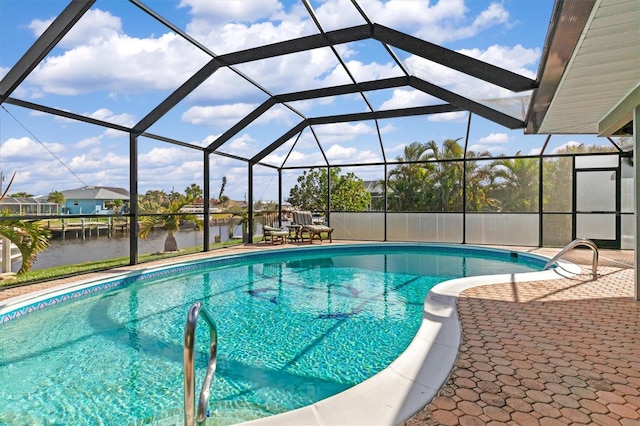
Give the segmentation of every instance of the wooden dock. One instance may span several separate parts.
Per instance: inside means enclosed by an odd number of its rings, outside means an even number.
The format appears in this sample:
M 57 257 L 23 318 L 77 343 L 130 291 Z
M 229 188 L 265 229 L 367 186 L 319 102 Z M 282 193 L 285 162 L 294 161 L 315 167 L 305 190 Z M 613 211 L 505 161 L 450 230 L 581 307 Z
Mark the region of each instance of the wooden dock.
M 66 239 L 70 237 L 77 239 L 85 239 L 88 237 L 95 237 L 106 236 L 111 237 L 116 232 L 125 233 L 129 231 L 129 226 L 128 222 L 123 223 L 110 220 L 106 222 L 98 221 L 90 221 L 81 219 L 78 221 L 62 220 L 60 225 L 52 226 L 47 226 L 53 238 L 57 238 Z

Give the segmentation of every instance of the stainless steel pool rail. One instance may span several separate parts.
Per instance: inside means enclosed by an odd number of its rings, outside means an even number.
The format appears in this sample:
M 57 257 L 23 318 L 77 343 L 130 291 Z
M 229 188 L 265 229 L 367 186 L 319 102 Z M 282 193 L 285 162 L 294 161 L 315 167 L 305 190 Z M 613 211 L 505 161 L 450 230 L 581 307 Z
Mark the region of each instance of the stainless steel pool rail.
M 593 253 L 592 264 L 592 275 L 595 280 L 597 277 L 597 271 L 599 255 L 597 245 L 591 240 L 582 238 L 578 238 L 571 242 L 566 246 L 550 260 L 545 265 L 544 269 L 548 269 L 569 251 L 576 247 L 581 246 L 585 246 L 592 249 Z
M 202 306 L 202 302 L 196 302 L 191 307 L 188 312 L 185 328 L 184 341 L 184 420 L 185 426 L 203 425 L 208 417 L 207 407 L 210 395 L 210 389 L 216 368 L 217 358 L 217 331 L 214 320 L 208 310 Z M 200 394 L 199 399 L 196 417 L 195 398 L 195 372 L 194 359 L 195 331 L 200 312 L 210 328 L 210 339 L 209 358 L 207 370 Z

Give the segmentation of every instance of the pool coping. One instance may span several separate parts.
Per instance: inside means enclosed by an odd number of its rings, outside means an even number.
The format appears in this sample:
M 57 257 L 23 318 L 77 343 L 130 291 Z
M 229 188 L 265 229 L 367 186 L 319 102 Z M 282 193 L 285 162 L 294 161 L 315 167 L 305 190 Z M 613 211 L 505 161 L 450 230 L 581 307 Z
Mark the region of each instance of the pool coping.
M 461 332 L 456 310 L 456 302 L 459 294 L 469 288 L 483 285 L 526 282 L 563 278 L 580 273 L 581 267 L 561 260 L 555 268 L 538 272 L 477 276 L 450 280 L 437 284 L 425 297 L 422 323 L 407 349 L 386 368 L 363 382 L 335 395 L 310 405 L 280 414 L 240 423 L 247 426 L 276 425 L 328 425 L 397 424 L 408 419 L 432 400 L 448 378 L 457 357 L 461 338 Z M 65 284 L 0 301 L 0 318 L 7 319 L 7 314 L 22 309 L 25 314 L 47 306 L 37 306 L 48 301 L 52 304 L 58 303 L 58 297 L 72 293 L 78 297 L 122 285 L 128 285 L 127 279 L 137 280 L 179 269 L 189 270 L 195 266 L 212 261 L 236 261 L 248 255 L 259 260 L 261 251 L 215 254 L 205 257 L 117 273 L 105 277 L 88 279 Z M 516 250 L 488 248 L 483 246 L 447 244 L 433 244 L 433 246 L 460 249 L 479 252 L 518 253 L 531 258 L 548 259 L 545 255 L 527 253 Z M 383 245 L 401 245 L 424 246 L 419 243 L 387 243 Z M 348 246 L 373 246 L 369 244 L 355 243 Z M 119 279 L 123 282 L 114 285 Z

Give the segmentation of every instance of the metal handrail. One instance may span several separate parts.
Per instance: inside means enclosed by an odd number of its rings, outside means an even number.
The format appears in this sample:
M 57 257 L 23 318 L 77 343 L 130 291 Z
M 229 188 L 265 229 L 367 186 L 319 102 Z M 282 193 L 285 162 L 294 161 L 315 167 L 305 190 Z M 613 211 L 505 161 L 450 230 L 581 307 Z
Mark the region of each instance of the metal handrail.
M 203 307 L 201 302 L 196 302 L 191 307 L 188 313 L 185 327 L 184 344 L 184 420 L 185 426 L 203 425 L 208 417 L 207 408 L 210 395 L 210 389 L 216 368 L 217 358 L 217 330 L 213 319 L 208 310 Z M 196 417 L 195 400 L 195 370 L 194 361 L 195 329 L 200 312 L 205 320 L 209 327 L 210 333 L 210 345 L 208 366 L 206 375 L 200 393 Z
M 586 239 L 582 238 L 578 238 L 569 243 L 567 246 L 558 253 L 550 260 L 545 265 L 544 269 L 548 269 L 555 263 L 565 254 L 570 250 L 578 246 L 585 246 L 590 248 L 593 250 L 592 269 L 592 274 L 594 279 L 597 278 L 597 274 L 598 260 L 599 257 L 597 245 L 593 241 Z

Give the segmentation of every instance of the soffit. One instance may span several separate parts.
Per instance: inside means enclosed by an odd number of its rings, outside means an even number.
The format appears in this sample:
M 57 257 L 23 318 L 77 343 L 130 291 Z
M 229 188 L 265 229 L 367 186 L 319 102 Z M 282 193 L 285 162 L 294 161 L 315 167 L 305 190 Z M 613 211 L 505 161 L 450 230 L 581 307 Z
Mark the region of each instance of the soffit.
M 550 47 L 547 62 L 539 74 L 541 88 L 532 101 L 532 111 L 537 111 L 538 115 L 531 115 L 526 133 L 552 134 L 599 134 L 599 124 L 614 108 L 637 88 L 640 83 L 640 0 L 606 0 L 594 1 L 590 14 L 588 9 L 592 3 L 586 0 L 558 2 L 558 7 L 563 8 L 557 16 L 566 22 L 589 14 L 557 85 L 555 92 L 548 97 L 546 103 L 542 95 L 542 89 L 546 80 L 558 79 L 558 68 L 553 69 L 554 61 L 558 56 L 553 49 L 554 41 L 557 47 L 562 44 L 562 33 L 550 31 L 546 45 Z

